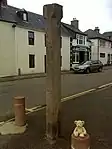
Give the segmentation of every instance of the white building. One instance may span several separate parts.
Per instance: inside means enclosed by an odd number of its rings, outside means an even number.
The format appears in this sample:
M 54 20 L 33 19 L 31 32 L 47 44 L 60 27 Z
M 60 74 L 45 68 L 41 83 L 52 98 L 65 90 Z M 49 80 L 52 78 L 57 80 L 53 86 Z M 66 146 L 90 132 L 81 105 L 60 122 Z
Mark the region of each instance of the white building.
M 105 36 L 98 31 L 100 31 L 98 27 L 96 27 L 95 30 L 91 30 L 91 29 L 88 30 L 84 33 L 88 34 L 88 36 L 92 43 L 91 52 L 91 59 L 94 60 L 100 60 L 104 65 L 111 64 L 112 62 L 112 40 L 109 38 Z
M 87 34 L 86 34 L 83 32 L 79 30 L 79 21 L 77 19 L 73 19 L 71 22 L 71 25 L 70 25 L 63 23 L 64 27 L 66 27 L 66 28 L 71 35 L 70 42 L 70 66 L 71 68 L 80 63 L 87 60 L 90 60 L 91 56 L 91 41 L 88 40 Z
M 46 69 L 46 57 L 45 38 L 45 28 L 46 24 L 44 19 L 43 16 L 31 12 L 27 12 L 27 11 L 23 9 L 20 9 L 7 5 L 7 0 L 1 0 L 0 3 L 0 55 L 0 77 L 11 76 L 21 74 L 40 73 L 44 73 Z M 62 46 L 61 53 L 62 65 L 61 69 L 64 70 L 70 70 L 70 35 L 69 33 L 64 26 L 61 26 Z

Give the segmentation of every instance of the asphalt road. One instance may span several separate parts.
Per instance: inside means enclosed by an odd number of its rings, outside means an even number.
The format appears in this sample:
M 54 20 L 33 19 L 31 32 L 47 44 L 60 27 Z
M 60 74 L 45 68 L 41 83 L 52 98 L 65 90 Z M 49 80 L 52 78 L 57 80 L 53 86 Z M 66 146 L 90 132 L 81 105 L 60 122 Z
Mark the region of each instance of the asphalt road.
M 111 87 L 91 93 L 85 95 L 66 102 L 62 103 L 61 110 L 61 137 L 59 143 L 57 140 L 57 144 L 55 147 L 51 147 L 45 139 L 44 140 L 45 134 L 45 126 L 46 128 L 45 121 L 45 109 L 32 113 L 27 116 L 28 129 L 27 130 L 24 134 L 18 135 L 6 135 L 4 136 L 0 135 L 0 149 L 69 149 L 70 147 L 70 137 L 75 127 L 74 121 L 79 119 L 85 121 L 85 125 L 84 125 L 88 133 L 90 134 L 91 142 L 90 148 L 93 149 L 111 149 L 112 147 L 112 135 L 111 131 L 112 123 L 112 93 L 112 87 Z
M 46 83 L 45 78 L 33 78 L 35 79 L 30 79 L 14 81 L 8 82 L 0 83 L 0 115 L 5 115 L 3 114 L 12 110 L 13 97 L 16 96 L 25 96 L 26 98 L 26 105 L 28 108 L 33 107 L 39 105 L 45 104 L 45 93 Z M 99 86 L 107 83 L 112 82 L 112 69 L 107 69 L 109 70 L 105 70 L 101 73 L 83 74 L 70 74 L 62 75 L 62 97 L 65 97 L 74 94 L 90 89 L 95 88 Z

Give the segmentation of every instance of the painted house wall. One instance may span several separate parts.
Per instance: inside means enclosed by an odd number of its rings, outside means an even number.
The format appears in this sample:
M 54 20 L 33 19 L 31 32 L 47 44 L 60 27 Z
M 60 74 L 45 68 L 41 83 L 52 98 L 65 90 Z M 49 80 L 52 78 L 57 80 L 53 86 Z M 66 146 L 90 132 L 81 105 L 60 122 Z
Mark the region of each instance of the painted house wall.
M 15 31 L 16 37 L 16 51 L 17 55 L 16 60 L 17 60 L 16 65 L 16 70 L 18 73 L 18 68 L 22 69 L 21 70 L 21 74 L 37 73 L 41 73 L 45 72 L 45 64 L 44 57 L 46 54 L 46 50 L 44 40 L 45 39 L 44 34 L 45 34 L 44 32 L 40 32 L 27 29 L 16 27 Z M 62 47 L 61 51 L 62 59 L 62 65 L 61 70 L 70 70 L 70 41 L 69 37 L 62 37 Z M 31 46 L 32 45 L 28 45 L 28 31 L 33 31 L 35 35 L 35 44 Z M 29 54 L 34 54 L 35 56 L 35 68 L 29 68 Z
M 112 54 L 112 52 L 111 43 L 110 45 L 108 41 L 105 42 L 105 47 L 100 47 L 100 53 L 105 53 L 105 58 L 100 57 L 100 59 L 104 65 L 107 64 L 108 58 L 108 54 Z
M 61 51 L 62 59 L 62 68 L 60 69 L 65 70 L 70 70 L 70 37 L 67 37 L 63 36 L 62 39 L 62 47 Z
M 22 74 L 41 73 L 45 72 L 45 64 L 44 57 L 46 54 L 46 50 L 44 40 L 44 32 L 34 31 L 35 33 L 35 42 L 34 46 L 29 45 L 28 42 L 28 31 L 33 31 L 28 29 L 27 29 L 16 26 L 15 28 L 11 26 L 14 25 L 11 23 L 0 21 L 0 64 L 0 77 L 11 76 L 18 75 L 18 70 L 20 67 L 21 73 Z M 61 51 L 62 59 L 62 70 L 70 70 L 70 38 L 65 36 L 63 36 L 62 39 L 62 47 Z M 34 54 L 35 56 L 35 68 L 29 68 L 29 54 Z
M 15 35 L 13 27 L 12 29 L 12 24 L 10 23 L 0 21 L 0 77 L 11 76 L 16 75 L 16 71 L 15 58 Z
M 28 42 L 28 31 L 34 31 L 32 30 L 16 27 L 16 45 L 17 59 L 16 57 L 17 61 L 17 69 L 20 68 L 21 70 L 21 74 L 38 73 L 44 72 L 45 71 L 44 64 L 44 55 L 46 54 L 45 49 L 44 38 L 44 34 L 43 32 L 39 32 L 35 31 L 34 34 L 35 38 L 34 45 L 29 45 Z M 29 68 L 29 54 L 34 54 L 35 56 L 35 68 Z
M 98 60 L 98 39 L 92 39 L 91 42 L 92 42 L 91 53 L 91 60 Z
M 94 60 L 98 60 L 99 57 L 99 59 L 104 65 L 107 64 L 108 56 L 108 54 L 112 54 L 112 50 L 111 45 L 109 47 L 109 42 L 108 41 L 104 41 L 106 42 L 105 47 L 101 47 L 100 45 L 100 41 L 99 44 L 99 55 L 98 52 L 98 39 L 94 39 L 90 40 L 92 41 L 91 56 L 91 59 Z M 104 58 L 100 57 L 100 53 L 105 53 L 105 57 Z

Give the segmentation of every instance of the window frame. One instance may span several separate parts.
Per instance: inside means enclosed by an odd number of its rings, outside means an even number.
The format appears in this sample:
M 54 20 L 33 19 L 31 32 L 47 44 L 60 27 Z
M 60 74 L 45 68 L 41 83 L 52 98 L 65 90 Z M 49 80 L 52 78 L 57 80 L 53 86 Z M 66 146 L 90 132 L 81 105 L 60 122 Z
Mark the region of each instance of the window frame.
M 35 54 L 29 54 L 29 67 L 30 69 L 34 69 L 35 68 Z M 30 59 L 30 57 L 32 58 Z M 32 62 L 32 61 L 34 61 Z M 31 61 L 30 60 L 31 60 Z
M 73 52 L 72 59 L 73 63 L 79 63 L 79 52 L 75 52 L 74 54 Z
M 101 39 L 100 42 L 100 47 L 105 47 L 106 45 L 106 41 Z
M 107 54 L 103 53 L 100 53 L 100 58 L 105 58 L 105 55 Z M 104 56 L 101 56 L 102 55 Z
M 35 45 L 35 33 L 32 31 L 28 31 L 28 45 L 33 46 Z M 31 36 L 31 34 L 32 34 L 32 35 Z
M 28 21 L 28 14 L 25 12 L 23 12 L 23 21 Z
M 77 43 L 77 44 L 81 45 L 85 45 L 85 36 L 83 35 L 78 34 L 76 35 Z

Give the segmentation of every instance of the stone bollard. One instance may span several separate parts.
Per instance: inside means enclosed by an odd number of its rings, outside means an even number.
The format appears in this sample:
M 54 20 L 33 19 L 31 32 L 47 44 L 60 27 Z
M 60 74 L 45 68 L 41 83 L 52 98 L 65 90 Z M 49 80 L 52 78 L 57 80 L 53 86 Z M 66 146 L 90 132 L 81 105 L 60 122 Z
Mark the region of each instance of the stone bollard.
M 77 120 L 79 121 L 75 121 L 76 127 L 72 135 L 71 136 L 71 149 L 90 149 L 90 137 L 88 133 L 87 135 L 87 133 L 84 127 L 83 128 L 84 122 L 85 121 Z
M 15 125 L 20 126 L 24 126 L 25 124 L 25 97 L 14 97 L 14 106 L 15 120 Z

